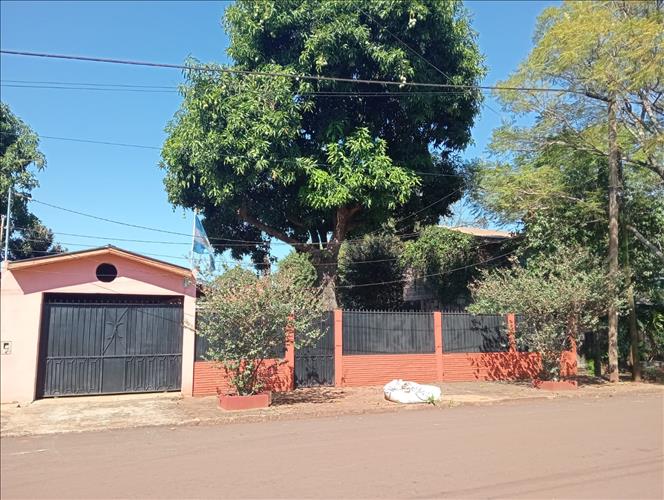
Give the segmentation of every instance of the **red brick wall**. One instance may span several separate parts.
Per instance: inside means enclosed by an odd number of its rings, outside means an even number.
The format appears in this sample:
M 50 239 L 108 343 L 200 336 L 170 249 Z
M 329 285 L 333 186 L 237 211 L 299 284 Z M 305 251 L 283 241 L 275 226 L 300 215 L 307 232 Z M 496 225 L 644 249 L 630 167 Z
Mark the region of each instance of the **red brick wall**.
M 503 352 L 505 353 L 459 353 L 443 354 L 443 381 L 449 382 L 454 381 L 497 380 L 511 380 L 525 378 L 533 378 L 539 372 L 541 360 L 539 354 L 533 353 Z
M 334 317 L 335 353 L 335 386 L 359 386 L 382 385 L 396 378 L 420 382 L 449 381 L 501 380 L 527 379 L 537 377 L 542 360 L 538 353 L 517 353 L 514 338 L 515 323 L 513 315 L 507 315 L 510 340 L 510 351 L 501 353 L 445 353 L 442 341 L 440 313 L 434 313 L 434 335 L 435 354 L 387 354 L 365 355 L 342 355 L 342 311 L 336 309 Z M 213 362 L 195 361 L 194 366 L 193 395 L 198 396 L 232 392 L 225 371 Z M 268 389 L 275 391 L 285 391 L 293 389 L 294 365 L 293 333 L 288 331 L 285 359 L 266 361 L 265 375 L 269 380 Z M 561 375 L 573 377 L 577 373 L 575 345 L 561 356 Z
M 219 392 L 223 394 L 233 393 L 233 389 L 228 382 L 228 378 L 223 368 L 215 362 L 205 361 L 195 361 L 194 367 L 193 396 L 200 396 L 213 395 Z M 268 389 L 275 391 L 286 391 L 291 389 L 292 385 L 292 371 L 288 363 L 284 359 L 266 361 L 264 374 L 269 380 Z
M 343 355 L 342 382 L 343 386 L 364 386 L 384 384 L 395 378 L 420 382 L 431 382 L 437 380 L 437 363 L 435 354 L 394 354 L 384 355 L 377 354 L 373 355 Z

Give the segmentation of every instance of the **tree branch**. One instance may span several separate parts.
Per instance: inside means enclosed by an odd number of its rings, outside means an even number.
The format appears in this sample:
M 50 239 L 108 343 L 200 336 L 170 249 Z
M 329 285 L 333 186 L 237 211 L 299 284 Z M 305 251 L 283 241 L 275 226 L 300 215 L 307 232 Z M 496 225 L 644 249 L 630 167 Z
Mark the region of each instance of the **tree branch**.
M 284 232 L 271 227 L 265 224 L 248 213 L 246 206 L 242 206 L 237 210 L 237 214 L 240 219 L 249 224 L 264 232 L 270 236 L 295 246 L 301 245 L 301 242 L 296 239 L 289 236 Z
M 660 249 L 641 234 L 634 226 L 630 225 L 626 225 L 626 228 L 634 234 L 634 236 L 656 256 L 664 263 L 664 253 Z

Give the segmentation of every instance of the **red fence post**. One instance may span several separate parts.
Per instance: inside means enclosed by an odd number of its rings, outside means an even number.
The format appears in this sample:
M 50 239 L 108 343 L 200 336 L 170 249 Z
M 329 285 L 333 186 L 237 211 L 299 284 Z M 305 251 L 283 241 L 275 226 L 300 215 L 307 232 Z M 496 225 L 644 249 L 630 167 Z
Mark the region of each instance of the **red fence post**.
M 433 314 L 434 340 L 436 361 L 437 379 L 438 381 L 442 381 L 443 377 L 443 349 L 442 326 L 442 315 L 440 311 L 435 311 Z
M 343 386 L 343 330 L 342 332 L 343 324 L 343 311 L 340 309 L 334 309 L 334 358 L 335 380 L 335 386 L 339 387 Z
M 561 353 L 560 365 L 560 373 L 562 377 L 575 377 L 578 375 L 577 356 L 577 341 L 571 334 L 569 338 L 570 346 L 569 350 L 566 350 Z
M 516 352 L 516 322 L 514 313 L 508 313 L 506 316 L 507 327 L 508 331 L 509 349 L 510 352 Z
M 285 352 L 284 356 L 289 375 L 288 390 L 295 390 L 295 349 L 294 342 L 295 330 L 293 325 L 290 322 L 286 329 L 286 333 Z

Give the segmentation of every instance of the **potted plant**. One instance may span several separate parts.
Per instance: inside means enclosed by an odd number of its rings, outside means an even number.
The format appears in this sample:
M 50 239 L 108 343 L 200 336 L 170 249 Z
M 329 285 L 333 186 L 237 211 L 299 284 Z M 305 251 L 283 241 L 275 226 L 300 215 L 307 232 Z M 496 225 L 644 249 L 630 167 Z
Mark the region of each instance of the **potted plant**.
M 576 364 L 576 359 L 569 360 L 570 355 L 575 356 L 576 346 L 582 339 L 583 333 L 597 326 L 609 303 L 609 282 L 600 262 L 582 248 L 565 248 L 562 244 L 554 253 L 532 257 L 524 266 L 514 259 L 511 267 L 482 272 L 481 278 L 471 286 L 474 302 L 468 309 L 473 313 L 501 313 L 514 312 L 521 313 L 515 338 L 519 349 L 540 353 L 541 363 L 538 377 L 532 382 L 536 388 L 551 390 L 564 390 L 576 388 L 576 381 L 568 376 L 566 364 Z
M 278 379 L 279 365 L 283 360 L 286 344 L 291 343 L 293 348 L 307 346 L 315 342 L 321 333 L 315 321 L 320 319 L 322 312 L 321 290 L 313 285 L 315 276 L 304 281 L 301 276 L 282 270 L 276 273 L 259 277 L 247 269 L 236 267 L 228 269 L 222 274 L 204 285 L 197 323 L 197 334 L 206 339 L 207 343 L 206 359 L 214 361 L 225 371 L 232 393 L 228 394 L 218 389 L 220 407 L 227 409 L 246 409 L 270 406 L 271 398 L 270 390 Z

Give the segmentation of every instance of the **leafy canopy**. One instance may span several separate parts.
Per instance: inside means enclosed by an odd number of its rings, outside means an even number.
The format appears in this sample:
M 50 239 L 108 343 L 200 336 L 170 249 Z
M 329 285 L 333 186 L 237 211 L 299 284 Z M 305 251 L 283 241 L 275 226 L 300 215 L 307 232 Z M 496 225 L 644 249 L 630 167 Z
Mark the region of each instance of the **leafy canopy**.
M 497 130 L 494 136 L 494 149 L 534 154 L 551 145 L 560 144 L 603 157 L 608 156 L 606 102 L 614 98 L 617 106 L 618 139 L 623 161 L 627 166 L 649 169 L 664 180 L 664 109 L 659 99 L 664 91 L 664 14 L 658 2 L 642 1 L 569 2 L 546 9 L 538 20 L 534 41 L 535 47 L 527 58 L 503 85 L 528 87 L 555 86 L 570 89 L 573 93 L 547 93 L 504 90 L 497 93 L 504 107 L 515 114 L 538 113 L 534 126 L 523 128 L 510 123 Z
M 253 246 L 214 243 L 220 252 L 229 248 L 236 257 L 249 253 L 255 262 L 262 261 L 272 237 L 334 262 L 341 242 L 350 235 L 358 236 L 381 227 L 388 219 L 418 210 L 449 194 L 448 203 L 436 203 L 422 212 L 420 218 L 432 223 L 448 213 L 448 206 L 458 198 L 460 164 L 455 154 L 470 142 L 470 132 L 482 97 L 475 91 L 447 93 L 422 92 L 418 88 L 220 73 L 216 65 L 208 65 L 210 71 L 187 71 L 182 106 L 170 124 L 162 153 L 169 199 L 175 205 L 199 208 L 204 213 L 206 230 L 212 237 L 261 242 Z M 240 1 L 227 8 L 223 23 L 231 41 L 228 51 L 237 69 L 278 73 L 322 75 L 358 79 L 476 84 L 485 72 L 467 14 L 459 2 L 440 2 L 436 0 L 336 2 L 282 0 L 278 1 Z M 403 42 L 418 52 L 442 73 L 404 46 Z M 450 174 L 450 177 L 422 175 L 418 172 Z M 388 33 L 399 33 L 400 42 Z
M 7 197 L 10 186 L 13 192 L 11 217 L 12 233 L 9 246 L 9 256 L 12 260 L 45 255 L 50 252 L 56 252 L 64 250 L 58 245 L 53 245 L 53 233 L 41 223 L 37 217 L 28 210 L 28 200 L 31 190 L 39 186 L 34 170 L 42 170 L 46 165 L 46 159 L 39 149 L 39 138 L 22 120 L 12 113 L 8 105 L 0 102 L 0 213 L 5 215 L 7 211 Z M 4 242 L 4 233 L 1 238 Z
M 398 309 L 403 305 L 404 271 L 404 266 L 402 262 L 403 244 L 398 237 L 391 235 L 366 235 L 361 239 L 342 245 L 339 257 L 339 274 L 338 278 L 340 302 L 341 306 L 346 309 L 391 310 Z M 385 283 L 371 286 L 362 286 L 370 283 Z

